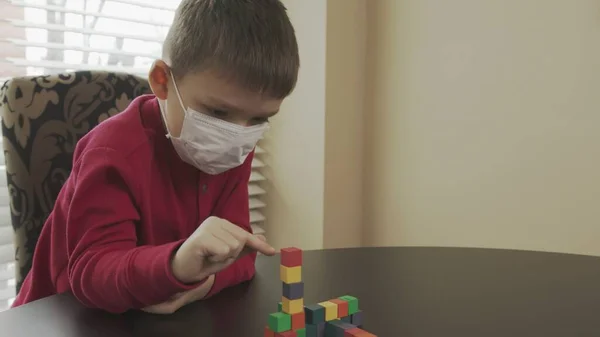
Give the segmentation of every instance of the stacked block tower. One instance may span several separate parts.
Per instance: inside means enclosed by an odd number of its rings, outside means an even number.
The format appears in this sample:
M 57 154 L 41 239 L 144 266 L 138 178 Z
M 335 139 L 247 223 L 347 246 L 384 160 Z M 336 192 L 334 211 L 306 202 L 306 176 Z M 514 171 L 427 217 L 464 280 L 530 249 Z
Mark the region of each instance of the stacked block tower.
M 359 307 L 358 299 L 352 296 L 347 295 L 310 305 L 304 305 L 304 282 L 302 276 L 302 250 L 293 247 L 281 249 L 280 278 L 282 282 L 282 299 L 278 306 L 278 311 L 269 315 L 268 324 L 265 328 L 264 337 L 377 337 L 362 329 L 363 314 Z

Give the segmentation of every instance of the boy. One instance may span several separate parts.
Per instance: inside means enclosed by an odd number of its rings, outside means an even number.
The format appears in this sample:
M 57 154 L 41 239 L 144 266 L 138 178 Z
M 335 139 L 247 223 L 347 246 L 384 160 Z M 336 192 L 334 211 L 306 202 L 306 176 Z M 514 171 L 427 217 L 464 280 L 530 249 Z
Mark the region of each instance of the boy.
M 136 98 L 126 110 L 100 124 L 77 143 L 72 173 L 59 194 L 55 206 L 42 231 L 34 256 L 33 264 L 13 307 L 59 293 L 70 292 L 84 305 L 116 313 L 137 309 L 158 313 L 171 313 L 188 303 L 214 295 L 223 289 L 251 279 L 255 272 L 254 263 L 257 252 L 272 256 L 276 251 L 261 237 L 252 234 L 249 222 L 248 185 L 254 146 L 268 127 L 268 118 L 276 114 L 284 98 L 290 94 L 296 83 L 299 65 L 298 49 L 294 30 L 280 0 L 183 0 L 176 12 L 173 24 L 164 43 L 163 60 L 156 61 L 149 73 L 149 81 L 153 94 Z

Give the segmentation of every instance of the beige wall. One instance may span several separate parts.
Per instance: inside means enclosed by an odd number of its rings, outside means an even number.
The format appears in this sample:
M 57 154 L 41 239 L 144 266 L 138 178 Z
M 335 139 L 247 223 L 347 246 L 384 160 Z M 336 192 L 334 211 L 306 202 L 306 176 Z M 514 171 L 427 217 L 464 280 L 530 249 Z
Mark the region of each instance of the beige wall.
M 299 37 L 302 61 L 299 87 L 276 120 L 270 140 L 272 181 L 267 231 L 277 246 L 296 244 L 311 248 L 369 245 L 416 245 L 488 247 L 545 250 L 600 255 L 600 109 L 600 25 L 598 0 L 524 0 L 520 1 L 436 0 L 287 0 Z
M 600 37 L 599 2 L 595 0 L 523 0 L 519 1 L 439 0 L 379 0 L 370 2 L 369 69 L 371 88 L 368 118 L 369 158 L 366 179 L 368 205 L 365 220 L 369 225 L 366 243 L 373 245 L 418 245 L 495 247 L 600 254 Z

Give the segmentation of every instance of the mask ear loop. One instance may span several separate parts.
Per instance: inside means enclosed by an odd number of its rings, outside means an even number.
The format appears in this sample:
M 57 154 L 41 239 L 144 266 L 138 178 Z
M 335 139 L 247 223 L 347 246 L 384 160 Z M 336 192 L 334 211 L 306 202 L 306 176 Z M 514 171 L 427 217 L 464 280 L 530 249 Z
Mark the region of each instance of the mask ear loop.
M 186 110 L 182 98 L 179 91 L 172 71 L 169 68 L 169 74 L 172 80 L 175 91 L 181 106 L 184 112 L 184 118 L 185 120 Z M 165 99 L 164 108 L 161 108 L 161 114 L 163 118 L 165 126 L 167 130 L 166 138 L 170 139 L 172 136 L 169 129 L 167 120 L 166 111 L 166 101 Z
M 172 71 L 169 71 L 171 78 L 173 82 L 174 88 L 179 101 L 182 108 L 185 114 L 186 109 L 187 110 L 185 106 L 179 91 Z

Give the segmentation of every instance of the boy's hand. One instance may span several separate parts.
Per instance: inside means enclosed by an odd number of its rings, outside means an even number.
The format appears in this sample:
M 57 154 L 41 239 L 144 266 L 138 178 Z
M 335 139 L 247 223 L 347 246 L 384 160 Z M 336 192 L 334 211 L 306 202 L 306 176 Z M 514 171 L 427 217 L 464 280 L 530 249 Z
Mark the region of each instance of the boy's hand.
M 238 259 L 252 252 L 259 252 L 265 255 L 273 255 L 277 252 L 268 244 L 263 236 L 252 234 L 226 220 L 215 217 L 209 217 L 182 245 L 175 254 L 172 263 L 172 268 L 174 276 L 183 283 L 191 283 L 198 282 L 224 269 Z
M 193 302 L 203 299 L 209 292 L 214 282 L 214 275 L 211 275 L 207 280 L 207 281 L 200 286 L 194 289 L 190 290 L 186 292 L 179 293 L 174 296 L 169 300 L 165 302 L 147 307 L 142 309 L 142 311 L 155 314 L 171 314 L 175 312 L 184 306 Z

